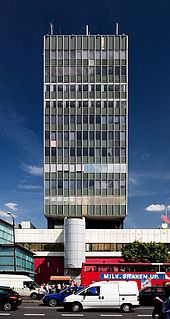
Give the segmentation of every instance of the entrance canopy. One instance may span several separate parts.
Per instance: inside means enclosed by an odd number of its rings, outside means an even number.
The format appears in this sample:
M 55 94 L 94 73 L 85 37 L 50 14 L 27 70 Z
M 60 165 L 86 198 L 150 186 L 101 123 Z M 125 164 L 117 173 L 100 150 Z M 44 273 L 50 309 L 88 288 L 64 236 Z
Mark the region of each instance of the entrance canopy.
M 71 279 L 71 277 L 69 276 L 51 276 L 50 279 L 52 281 L 70 281 Z

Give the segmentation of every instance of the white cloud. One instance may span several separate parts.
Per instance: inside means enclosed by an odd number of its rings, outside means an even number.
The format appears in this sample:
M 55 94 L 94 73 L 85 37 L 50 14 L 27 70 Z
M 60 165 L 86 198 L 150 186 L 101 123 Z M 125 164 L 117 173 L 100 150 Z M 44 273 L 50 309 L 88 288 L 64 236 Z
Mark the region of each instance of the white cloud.
M 18 210 L 17 205 L 18 207 L 18 204 L 11 202 L 7 202 L 9 203 L 5 203 L 4 206 L 5 207 L 10 209 L 14 211 L 17 211 Z
M 38 176 L 42 176 L 43 174 L 43 167 L 39 167 L 34 165 L 26 165 L 24 168 L 24 170 L 33 175 Z
M 138 185 L 138 182 L 136 178 L 131 176 L 129 178 L 129 184 L 132 185 Z
M 43 188 L 39 185 L 23 185 L 19 184 L 18 187 L 19 189 L 32 190 L 38 190 Z
M 146 206 L 146 211 L 153 212 L 160 212 L 165 210 L 165 205 L 156 204 L 153 204 L 149 205 L 147 208 Z

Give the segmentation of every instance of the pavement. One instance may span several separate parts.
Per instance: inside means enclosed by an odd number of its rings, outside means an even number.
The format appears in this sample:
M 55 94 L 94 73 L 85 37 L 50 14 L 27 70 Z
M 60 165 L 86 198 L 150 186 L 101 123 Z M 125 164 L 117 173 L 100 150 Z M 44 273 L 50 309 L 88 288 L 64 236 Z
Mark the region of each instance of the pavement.
M 43 304 L 42 299 L 36 299 L 34 300 L 29 297 L 20 296 L 22 297 L 22 303 L 33 303 L 38 304 L 36 303 Z

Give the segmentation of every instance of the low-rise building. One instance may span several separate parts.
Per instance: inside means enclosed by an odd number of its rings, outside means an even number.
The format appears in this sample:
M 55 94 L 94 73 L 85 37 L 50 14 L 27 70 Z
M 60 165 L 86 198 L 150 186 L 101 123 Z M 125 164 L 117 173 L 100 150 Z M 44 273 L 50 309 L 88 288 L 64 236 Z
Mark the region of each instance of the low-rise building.
M 34 268 L 36 281 L 40 283 L 44 281 L 48 281 L 51 275 L 61 275 L 68 274 L 72 276 L 76 276 L 80 273 L 82 262 L 86 261 L 103 260 L 110 260 L 110 262 L 115 262 L 121 258 L 121 249 L 125 244 L 130 243 L 136 240 L 143 242 L 148 242 L 152 241 L 165 243 L 170 248 L 170 229 L 108 229 L 85 229 L 84 218 L 67 219 L 66 217 L 64 229 L 37 229 L 25 228 L 16 229 L 16 242 L 28 248 L 34 252 Z

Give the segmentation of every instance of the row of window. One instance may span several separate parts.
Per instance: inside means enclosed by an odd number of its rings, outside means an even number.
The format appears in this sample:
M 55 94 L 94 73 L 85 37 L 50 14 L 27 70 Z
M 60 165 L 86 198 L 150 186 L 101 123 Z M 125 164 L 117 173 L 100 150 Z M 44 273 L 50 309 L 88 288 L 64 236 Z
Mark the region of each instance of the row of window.
M 62 60 L 65 59 L 72 59 L 70 60 L 79 59 L 103 59 L 126 59 L 126 51 L 124 50 L 114 50 L 116 51 L 110 50 L 95 50 L 69 50 L 71 51 L 65 50 L 53 50 L 49 51 L 46 51 L 45 54 L 46 58 L 49 57 L 52 59 Z
M 63 125 L 64 123 L 65 125 L 72 124 L 116 124 L 125 124 L 126 122 L 126 116 L 112 115 L 69 115 L 50 115 L 52 116 L 46 115 L 45 118 L 45 123 L 48 124 L 50 123 L 50 119 L 51 120 L 51 124 L 55 124 L 54 125 L 59 124 Z
M 56 67 L 52 66 L 50 68 L 48 67 L 45 68 L 45 75 L 58 76 L 78 76 L 85 75 L 85 76 L 89 75 L 109 76 L 117 76 L 123 75 L 121 76 L 126 76 L 127 72 L 126 70 L 126 66 L 100 66 L 94 66 L 94 61 L 89 61 L 89 67 L 85 66 L 82 67 L 78 66 L 77 67 L 73 66 Z
M 86 101 L 77 101 L 73 100 L 57 101 L 53 100 L 51 101 L 45 101 L 45 106 L 46 108 L 50 108 L 50 106 L 53 108 L 76 108 L 74 107 L 79 108 L 87 109 L 94 108 L 113 108 L 126 107 L 126 101 L 112 100 L 92 101 L 94 100 Z
M 92 140 L 102 140 L 121 141 L 125 141 L 126 137 L 126 133 L 123 131 L 76 131 L 78 132 L 73 131 L 67 132 L 69 131 L 57 131 L 59 132 L 53 131 L 45 131 L 45 139 L 55 141 L 73 141 Z
M 45 150 L 45 156 L 59 156 L 63 157 L 74 156 L 88 156 L 105 157 L 110 156 L 125 157 L 126 155 L 126 148 L 111 148 L 101 147 L 103 148 L 98 147 L 94 148 L 95 147 L 86 148 L 88 147 L 69 147 L 71 148 L 66 147 L 62 148 L 63 147 L 57 147 L 59 148 L 54 147 L 48 148 L 50 147 L 46 147 Z
M 112 91 L 119 92 L 126 92 L 126 84 L 103 84 L 80 84 L 57 84 L 59 85 L 53 84 L 46 84 L 45 88 L 45 92 L 57 92 L 55 91 L 62 92 L 103 92 L 109 92 L 107 91 L 114 92 Z
M 23 244 L 20 245 L 22 245 L 28 249 L 32 251 L 56 251 L 63 252 L 64 250 L 64 244 L 62 243 L 27 243 Z
M 126 181 L 122 180 L 121 181 L 105 180 L 61 180 L 46 180 L 45 183 L 45 188 L 48 189 L 89 189 L 87 188 L 94 189 L 118 189 L 122 188 L 126 186 Z
M 45 207 L 46 215 L 50 214 L 54 215 L 58 215 L 69 216 L 67 215 L 74 216 L 81 216 L 85 214 L 91 216 L 124 216 L 126 212 L 126 206 L 122 205 L 123 206 L 117 205 L 45 205 Z M 120 194 L 116 194 L 117 197 Z
M 121 249 L 127 244 L 117 243 L 87 243 L 86 246 L 86 251 L 121 251 Z M 89 266 L 91 270 L 93 268 Z M 84 270 L 87 271 L 91 271 L 89 270 Z

